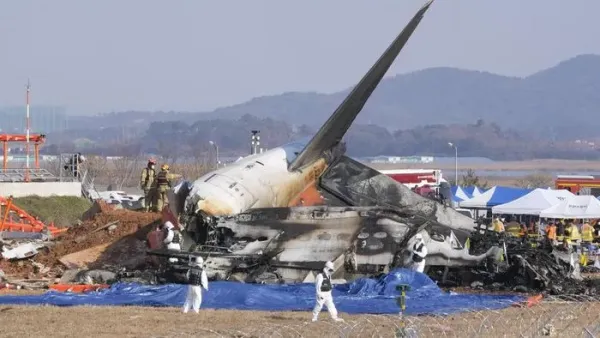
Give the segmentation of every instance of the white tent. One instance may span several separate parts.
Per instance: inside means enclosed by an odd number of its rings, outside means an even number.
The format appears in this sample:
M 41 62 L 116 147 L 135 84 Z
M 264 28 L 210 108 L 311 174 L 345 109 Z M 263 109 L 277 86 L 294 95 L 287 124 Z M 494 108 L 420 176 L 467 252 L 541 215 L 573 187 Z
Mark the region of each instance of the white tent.
M 540 213 L 540 217 L 547 218 L 600 218 L 600 200 L 592 196 L 583 195 L 585 196 L 574 196 L 558 204 L 544 210 Z
M 455 197 L 459 199 L 459 201 L 464 201 L 472 198 L 459 186 L 456 187 L 456 191 L 454 194 Z
M 473 189 L 472 196 L 475 197 L 480 195 L 484 192 L 477 187 L 474 187 Z
M 557 190 L 539 189 L 539 188 L 517 199 L 507 203 L 492 207 L 492 213 L 497 214 L 531 215 L 538 215 L 544 210 L 558 204 L 570 198 L 576 196 L 567 190 Z
M 528 189 L 508 187 L 494 186 L 485 192 L 466 201 L 459 202 L 460 208 L 483 209 L 492 208 L 492 207 L 510 202 L 523 196 L 532 191 L 532 189 Z

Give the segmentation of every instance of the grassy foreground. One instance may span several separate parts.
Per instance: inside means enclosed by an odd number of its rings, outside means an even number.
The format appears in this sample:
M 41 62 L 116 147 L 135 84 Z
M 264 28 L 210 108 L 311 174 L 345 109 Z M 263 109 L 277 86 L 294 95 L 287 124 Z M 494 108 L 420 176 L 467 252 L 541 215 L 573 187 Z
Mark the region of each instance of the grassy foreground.
M 74 225 L 91 206 L 91 202 L 85 198 L 69 196 L 55 196 L 49 197 L 31 196 L 14 198 L 14 204 L 27 212 L 33 216 L 39 217 L 43 222 L 47 223 L 54 222 L 55 226 L 66 227 Z
M 180 308 L 110 307 L 91 307 L 87 306 L 71 307 L 0 305 L 2 328 L 0 336 L 23 337 L 233 337 L 394 337 L 397 329 L 402 324 L 397 315 L 385 316 L 340 314 L 346 321 L 339 324 L 330 320 L 326 310 L 321 313 L 319 323 L 310 322 L 311 315 L 310 311 L 292 312 L 270 312 L 202 309 L 200 314 L 191 313 L 182 314 Z M 551 336 L 576 337 L 585 336 L 585 330 L 594 334 L 600 333 L 599 302 L 565 303 L 540 304 L 530 308 L 511 308 L 495 311 L 469 312 L 447 316 L 408 316 L 406 324 L 417 332 L 419 337 L 530 337 Z M 545 335 L 545 329 L 553 330 Z

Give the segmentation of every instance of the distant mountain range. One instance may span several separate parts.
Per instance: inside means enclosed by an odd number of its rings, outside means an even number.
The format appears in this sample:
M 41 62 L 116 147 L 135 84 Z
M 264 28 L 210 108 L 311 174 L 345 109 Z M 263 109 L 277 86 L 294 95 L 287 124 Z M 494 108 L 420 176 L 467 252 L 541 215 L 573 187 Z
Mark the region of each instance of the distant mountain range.
M 386 78 L 381 82 L 355 123 L 385 126 L 390 129 L 408 129 L 423 125 L 456 123 L 461 124 L 475 123 L 479 119 L 496 123 L 501 127 L 546 134 L 553 134 L 559 138 L 585 134 L 596 135 L 600 122 L 600 55 L 581 55 L 524 78 L 509 77 L 483 72 L 450 68 L 432 68 Z M 303 93 L 298 92 L 257 98 L 241 104 L 222 108 L 197 116 L 203 119 L 230 118 L 235 120 L 245 114 L 282 120 L 292 124 L 308 124 L 312 126 L 322 123 L 343 99 L 350 89 L 333 94 Z
M 588 156 L 597 157 L 598 131 L 600 125 L 600 55 L 581 55 L 524 78 L 508 77 L 484 72 L 447 68 L 433 68 L 385 78 L 376 90 L 348 134 L 349 152 L 357 156 L 426 154 L 431 155 L 451 155 L 446 142 L 451 140 L 459 144 L 464 156 L 520 159 L 534 157 L 578 157 L 573 152 L 583 151 Z M 69 118 L 69 131 L 49 135 L 49 140 L 60 144 L 78 137 L 105 145 L 108 141 L 129 142 L 142 142 L 144 147 L 151 149 L 164 148 L 174 140 L 162 141 L 175 133 L 190 142 L 190 148 L 221 137 L 222 151 L 236 151 L 247 148 L 247 133 L 250 129 L 277 128 L 277 131 L 263 129 L 272 139 L 263 134 L 263 139 L 269 148 L 300 135 L 309 134 L 328 118 L 350 89 L 332 94 L 306 93 L 295 92 L 255 98 L 247 102 L 202 113 L 128 111 L 103 114 L 95 116 L 75 116 Z M 583 147 L 567 142 L 575 139 L 596 140 L 597 146 Z

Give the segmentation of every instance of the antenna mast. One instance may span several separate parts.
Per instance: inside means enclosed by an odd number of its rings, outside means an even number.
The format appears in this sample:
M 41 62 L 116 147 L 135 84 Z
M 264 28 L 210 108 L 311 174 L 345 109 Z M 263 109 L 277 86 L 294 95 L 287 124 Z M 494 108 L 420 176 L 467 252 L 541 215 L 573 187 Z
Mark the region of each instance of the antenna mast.
M 30 159 L 30 104 L 30 83 L 28 78 L 26 96 L 26 162 L 25 181 L 29 183 Z

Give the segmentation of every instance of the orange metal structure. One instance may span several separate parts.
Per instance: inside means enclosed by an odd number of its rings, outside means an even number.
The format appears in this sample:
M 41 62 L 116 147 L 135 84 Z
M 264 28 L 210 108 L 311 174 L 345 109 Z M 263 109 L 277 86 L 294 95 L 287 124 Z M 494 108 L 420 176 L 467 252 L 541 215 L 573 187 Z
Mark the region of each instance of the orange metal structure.
M 3 168 L 4 170 L 8 169 L 8 142 L 18 142 L 22 143 L 27 141 L 27 136 L 23 134 L 0 134 L 0 142 L 2 143 L 3 153 Z M 35 169 L 39 169 L 39 148 L 45 141 L 45 135 L 41 134 L 31 134 L 29 137 L 29 141 L 34 143 L 34 157 Z
M 0 197 L 0 206 L 1 214 L 0 231 L 11 231 L 34 232 L 42 232 L 46 230 L 54 236 L 58 235 L 66 231 L 68 228 L 56 228 L 52 222 L 48 227 L 38 219 L 30 215 L 26 212 L 12 203 L 12 198 L 5 199 L 7 198 Z
M 589 175 L 559 175 L 555 181 L 555 189 L 565 189 L 570 191 L 575 194 L 578 194 L 584 188 L 588 188 L 590 194 L 596 196 L 600 195 L 600 177 Z

